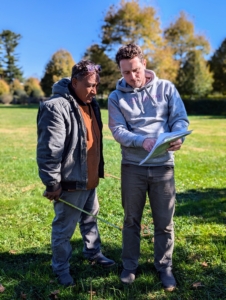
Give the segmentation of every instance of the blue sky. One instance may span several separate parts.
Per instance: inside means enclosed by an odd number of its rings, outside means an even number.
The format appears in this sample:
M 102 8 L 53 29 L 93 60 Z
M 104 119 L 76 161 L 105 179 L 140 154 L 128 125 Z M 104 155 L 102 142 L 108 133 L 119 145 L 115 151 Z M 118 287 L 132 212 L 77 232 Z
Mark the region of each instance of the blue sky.
M 7 29 L 22 35 L 19 46 L 15 49 L 19 56 L 19 61 L 18 65 L 22 67 L 25 78 L 32 76 L 40 79 L 43 76 L 46 65 L 56 51 L 60 49 L 64 49 L 70 52 L 76 63 L 80 60 L 86 50 L 91 44 L 99 42 L 100 29 L 105 15 L 110 5 L 119 3 L 118 0 L 67 0 L 62 1 L 52 0 L 24 0 L 20 1 L 16 0 L 0 0 L 0 31 Z M 139 2 L 156 8 L 156 14 L 160 19 L 162 29 L 166 28 L 172 22 L 176 20 L 179 15 L 180 11 L 185 11 L 194 24 L 196 33 L 205 35 L 211 44 L 212 50 L 211 54 L 218 48 L 226 37 L 226 20 L 225 16 L 226 8 L 226 0 L 216 0 L 210 3 L 203 0 L 142 0 Z

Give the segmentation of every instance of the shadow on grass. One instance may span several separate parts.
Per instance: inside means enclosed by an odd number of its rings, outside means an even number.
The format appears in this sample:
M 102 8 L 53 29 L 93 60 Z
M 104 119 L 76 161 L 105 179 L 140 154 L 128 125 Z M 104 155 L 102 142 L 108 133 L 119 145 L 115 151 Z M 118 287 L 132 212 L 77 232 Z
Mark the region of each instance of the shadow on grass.
M 58 290 L 57 298 L 66 300 L 79 299 L 79 300 L 92 299 L 144 300 L 151 299 L 223 299 L 226 291 L 226 273 L 225 266 L 210 264 L 206 267 L 201 266 L 198 255 L 194 257 L 192 251 L 183 247 L 180 245 L 175 247 L 174 272 L 178 285 L 176 291 L 166 295 L 163 290 L 157 273 L 153 265 L 153 244 L 150 243 L 150 249 L 141 249 L 141 260 L 138 268 L 136 281 L 132 285 L 126 286 L 121 283 L 119 278 L 122 268 L 120 259 L 121 249 L 114 243 L 107 243 L 103 245 L 103 251 L 105 255 L 113 259 L 118 263 L 112 268 L 108 269 L 104 269 L 96 265 L 92 265 L 83 258 L 82 251 L 83 244 L 81 239 L 72 242 L 72 246 L 74 250 L 71 262 L 71 273 L 76 283 L 75 287 L 64 288 L 58 285 L 57 281 L 52 272 L 51 265 L 51 251 L 48 247 L 41 249 L 33 249 L 31 248 L 22 254 L 14 254 L 6 253 L 0 254 L 0 282 L 6 288 L 5 292 L 1 294 L 1 299 L 30 299 L 34 300 L 49 299 L 58 299 L 53 297 L 53 292 Z M 199 287 L 195 288 L 194 283 L 202 283 Z M 216 247 L 219 247 L 219 240 L 216 240 Z M 89 295 L 92 290 L 93 298 Z M 204 253 L 197 254 L 201 257 Z
M 188 190 L 183 193 L 178 193 L 176 196 L 176 209 L 175 216 L 195 216 L 200 217 L 199 220 L 201 222 L 208 223 L 212 223 L 212 222 L 220 224 L 226 224 L 226 188 L 221 189 L 211 188 L 207 188 L 202 190 Z
M 63 295 L 59 299 L 84 299 L 82 298 L 75 298 L 76 293 L 89 295 L 91 281 L 93 283 L 93 287 L 104 290 L 118 284 L 118 269 L 121 268 L 116 262 L 116 264 L 113 268 L 105 269 L 97 265 L 92 265 L 91 263 L 84 259 L 82 252 L 83 244 L 82 240 L 71 241 L 73 251 L 74 249 L 70 263 L 71 274 L 75 280 L 76 286 L 70 291 L 71 295 L 63 296 L 66 289 L 65 289 L 57 283 L 57 279 L 52 272 L 51 263 L 51 248 L 35 249 L 31 248 L 26 250 L 21 254 L 18 254 L 12 251 L 8 253 L 0 253 L 0 283 L 5 287 L 5 291 L 1 295 L 2 299 L 48 299 L 52 291 L 61 289 Z M 108 257 L 113 259 L 117 262 L 121 251 L 117 246 L 111 243 L 111 245 L 107 244 L 103 245 L 103 253 Z M 117 275 L 112 277 L 112 274 L 109 280 L 106 278 L 113 272 Z M 22 297 L 26 294 L 26 298 Z

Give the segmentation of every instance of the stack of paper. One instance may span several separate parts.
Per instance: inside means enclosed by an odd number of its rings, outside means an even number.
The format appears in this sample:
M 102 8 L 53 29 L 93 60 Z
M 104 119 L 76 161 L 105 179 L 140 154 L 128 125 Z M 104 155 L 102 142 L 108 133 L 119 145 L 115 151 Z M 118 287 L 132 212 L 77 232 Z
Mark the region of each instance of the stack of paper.
M 192 130 L 188 131 L 179 131 L 171 132 L 161 133 L 158 138 L 150 153 L 148 154 L 146 158 L 141 161 L 139 165 L 141 165 L 145 162 L 151 158 L 152 158 L 156 157 L 165 153 L 170 146 L 170 143 L 179 139 L 183 137 L 192 133 Z

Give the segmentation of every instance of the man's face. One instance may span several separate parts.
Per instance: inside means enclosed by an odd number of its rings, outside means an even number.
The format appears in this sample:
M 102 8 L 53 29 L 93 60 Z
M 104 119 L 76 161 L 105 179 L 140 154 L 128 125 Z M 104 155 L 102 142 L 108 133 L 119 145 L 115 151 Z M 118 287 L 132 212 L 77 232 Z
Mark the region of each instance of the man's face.
M 72 79 L 72 86 L 76 94 L 79 98 L 81 100 L 85 103 L 90 103 L 92 102 L 92 98 L 97 94 L 97 89 L 99 82 L 99 75 L 95 73 L 90 73 L 92 74 L 89 74 L 81 80 L 79 80 L 75 78 Z
M 124 59 L 120 61 L 120 70 L 122 75 L 127 83 L 128 84 L 134 88 L 139 88 L 145 85 L 146 81 L 145 75 L 146 61 L 144 58 L 142 61 L 137 57 L 135 57 L 131 59 Z

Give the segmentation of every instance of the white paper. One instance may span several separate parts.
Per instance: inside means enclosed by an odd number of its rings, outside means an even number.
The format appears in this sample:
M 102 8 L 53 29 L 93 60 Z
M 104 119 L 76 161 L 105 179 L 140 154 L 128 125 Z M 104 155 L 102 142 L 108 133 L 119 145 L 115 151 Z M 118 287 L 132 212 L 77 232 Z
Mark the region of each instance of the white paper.
M 161 133 L 159 136 L 155 144 L 152 149 L 146 157 L 146 158 L 141 161 L 139 165 L 141 165 L 149 159 L 152 158 L 156 157 L 165 153 L 170 146 L 170 143 L 179 139 L 183 137 L 192 133 L 192 130 L 188 131 L 180 131 Z

